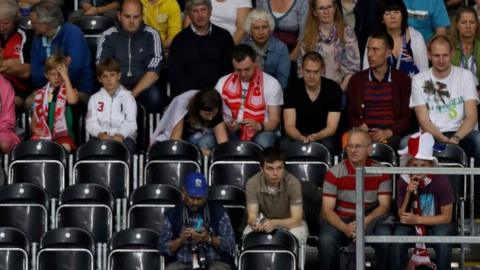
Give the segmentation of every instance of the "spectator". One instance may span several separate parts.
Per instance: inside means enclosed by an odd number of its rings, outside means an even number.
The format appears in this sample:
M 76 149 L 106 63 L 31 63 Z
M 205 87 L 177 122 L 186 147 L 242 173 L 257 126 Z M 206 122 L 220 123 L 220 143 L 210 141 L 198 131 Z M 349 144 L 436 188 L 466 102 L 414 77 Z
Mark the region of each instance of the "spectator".
M 336 0 L 337 5 L 341 8 L 341 12 L 345 25 L 351 27 L 349 28 L 355 29 L 355 20 L 356 22 L 355 13 L 355 9 L 357 4 L 357 0 Z
M 230 255 L 233 251 L 235 247 L 235 243 L 234 232 L 228 214 L 222 206 L 213 202 L 207 202 L 208 185 L 204 176 L 197 172 L 192 172 L 186 176 L 183 181 L 182 194 L 182 202 L 178 204 L 172 209 L 168 211 L 164 220 L 160 236 L 160 252 L 165 256 L 173 257 L 174 262 L 170 263 L 166 269 L 171 270 L 192 269 L 194 266 L 199 264 L 198 257 L 194 258 L 192 253 L 198 254 L 198 250 L 202 248 L 205 253 L 207 261 L 207 267 L 201 269 L 216 270 L 230 270 L 231 260 Z
M 306 223 L 303 219 L 303 209 L 302 186 L 297 178 L 285 170 L 285 154 L 281 152 L 278 148 L 268 147 L 260 153 L 261 170 L 247 181 L 246 188 L 247 218 L 247 225 L 243 234 L 245 235 L 253 231 L 270 233 L 275 229 L 286 229 L 296 237 L 300 245 L 306 245 L 308 234 L 308 228 Z
M 194 89 L 200 89 L 214 86 L 220 77 L 232 71 L 231 60 L 231 54 L 234 44 L 232 37 L 227 31 L 211 23 L 210 18 L 212 10 L 212 6 L 210 0 L 188 0 L 186 4 L 186 13 L 191 22 L 190 26 L 182 30 L 174 39 L 170 48 L 169 65 L 169 79 L 172 89 L 172 96 L 176 96 L 186 91 Z
M 244 37 L 245 36 L 244 25 L 245 18 L 250 10 L 252 9 L 252 0 L 238 0 L 234 1 L 224 0 L 212 0 L 212 9 L 211 22 L 216 25 L 228 31 L 232 36 L 235 44 L 240 44 Z
M 122 85 L 131 90 L 133 95 L 146 109 L 149 113 L 161 112 L 165 101 L 158 82 L 162 61 L 162 47 L 159 34 L 152 28 L 144 24 L 142 20 L 143 16 L 142 5 L 138 0 L 126 0 L 122 2 L 121 10 L 118 14 L 119 25 L 107 29 L 102 35 L 99 40 L 97 54 L 97 63 L 107 58 L 112 58 L 120 63 Z
M 368 37 L 379 27 L 376 21 L 376 15 L 378 7 L 378 0 L 357 0 L 354 11 L 355 17 L 355 31 L 358 42 L 359 50 L 361 53 L 365 50 Z M 337 4 L 340 1 L 345 1 L 343 0 L 337 0 Z
M 182 27 L 182 23 L 180 7 L 176 0 L 141 0 L 143 5 L 144 13 L 144 20 L 146 24 L 158 31 L 160 35 L 163 48 L 164 52 L 168 52 L 170 46 L 174 37 L 181 31 Z
M 339 264 L 339 248 L 347 245 L 356 239 L 355 202 L 355 168 L 366 166 L 384 166 L 379 163 L 368 158 L 369 154 L 372 150 L 372 143 L 367 131 L 355 128 L 349 132 L 349 140 L 347 146 L 347 159 L 332 167 L 326 174 L 323 186 L 322 217 L 318 241 L 319 262 L 323 269 L 337 269 Z M 365 175 L 365 190 L 364 195 L 366 216 L 364 220 L 359 222 L 365 222 L 366 234 L 383 235 L 391 235 L 391 227 L 384 221 L 389 211 L 392 198 L 392 181 L 389 175 Z M 389 249 L 389 244 L 376 244 L 375 249 L 375 269 L 387 269 Z
M 86 129 L 88 134 L 99 140 L 114 140 L 125 144 L 132 154 L 136 153 L 136 146 L 135 142 L 137 129 L 137 124 L 136 120 L 137 112 L 137 105 L 135 100 L 129 91 L 122 86 L 120 82 L 121 73 L 119 63 L 113 59 L 107 58 L 97 65 L 96 75 L 98 80 L 103 87 L 89 99 L 86 121 Z
M 300 48 L 300 54 L 297 60 L 297 66 L 300 67 L 303 55 L 310 51 L 315 51 L 322 55 L 325 62 L 325 77 L 333 80 L 340 84 L 342 89 L 346 89 L 350 77 L 356 72 L 360 70 L 360 55 L 357 40 L 353 29 L 344 25 L 341 13 L 333 0 L 311 0 L 305 29 L 305 33 Z M 299 69 L 297 74 L 301 76 Z
M 456 226 L 452 223 L 453 207 L 455 196 L 449 181 L 445 175 L 433 175 L 417 174 L 411 175 L 403 174 L 397 184 L 397 204 L 400 223 L 395 230 L 394 235 L 419 235 L 446 236 L 455 234 Z M 428 133 L 416 133 L 410 137 L 406 148 L 400 151 L 401 156 L 401 166 L 418 167 L 435 167 L 437 162 L 433 154 L 434 140 L 432 135 Z M 432 266 L 425 244 L 419 243 L 415 245 L 415 251 L 409 261 L 407 257 L 409 244 L 404 243 L 392 244 L 391 250 L 392 270 L 405 270 L 408 262 L 408 269 L 419 269 L 414 266 L 422 265 Z M 452 259 L 451 244 L 445 243 L 432 244 L 436 255 L 436 269 L 441 270 L 451 269 L 450 265 Z
M 382 31 L 386 31 L 392 36 L 394 43 L 392 54 L 388 59 L 388 63 L 390 67 L 402 71 L 411 77 L 419 72 L 428 69 L 428 60 L 425 42 L 421 34 L 412 27 L 408 27 L 408 13 L 402 0 L 390 0 L 380 4 L 377 16 L 377 21 Z M 367 57 L 363 57 L 363 68 L 366 69 L 369 67 Z
M 291 62 L 290 62 L 288 49 L 285 44 L 273 36 L 272 32 L 275 27 L 274 20 L 272 16 L 264 10 L 254 9 L 246 16 L 244 28 L 249 37 L 242 42 L 254 48 L 257 55 L 257 64 L 263 71 L 276 78 L 285 90 L 287 86 L 290 72 Z
M 79 98 L 82 104 L 86 104 L 89 94 L 94 90 L 94 82 L 91 68 L 89 47 L 84 35 L 78 27 L 68 23 L 63 23 L 63 17 L 62 12 L 57 5 L 49 1 L 43 1 L 33 6 L 31 14 L 31 23 L 36 35 L 33 40 L 31 55 L 31 78 L 34 87 L 39 88 L 47 84 L 44 67 L 47 58 L 55 54 L 61 54 L 67 57 L 68 63 L 68 74 L 72 81 L 72 85 L 79 90 Z
M 480 61 L 480 33 L 477 14 L 473 8 L 469 7 L 460 7 L 458 10 L 456 15 L 453 20 L 453 24 L 450 30 L 450 35 L 454 44 L 454 52 L 452 58 L 452 64 L 471 71 L 475 76 L 477 88 L 478 86 L 478 79 L 480 75 L 480 67 L 477 61 Z
M 16 144 L 20 143 L 20 139 L 15 132 L 15 125 L 16 121 L 15 114 L 15 93 L 12 86 L 9 81 L 0 74 L 0 153 L 5 154 L 9 154 L 10 152 Z
M 338 142 L 334 136 L 336 132 L 340 119 L 341 114 L 343 93 L 339 85 L 335 82 L 321 76 L 325 67 L 321 56 L 315 52 L 309 52 L 303 58 L 301 72 L 303 75 L 303 79 L 299 80 L 298 84 L 288 88 L 285 97 L 285 105 L 283 110 L 284 122 L 284 127 L 288 137 L 286 141 L 294 140 L 306 143 L 317 141 L 325 145 L 333 153 L 337 153 L 338 149 Z
M 69 105 L 73 105 L 77 103 L 79 99 L 77 90 L 73 88 L 71 81 L 70 82 L 67 66 L 69 61 L 67 57 L 58 55 L 51 55 L 46 61 L 44 70 L 48 83 L 42 88 L 37 90 L 34 99 L 32 109 L 32 120 L 31 124 L 32 134 L 32 139 L 44 139 L 53 140 L 62 145 L 65 149 L 69 153 L 75 150 L 76 146 L 74 142 L 73 130 L 72 126 L 74 120 L 71 109 Z
M 70 21 L 73 21 L 78 18 L 82 16 L 91 16 L 100 15 L 107 16 L 111 18 L 116 19 L 117 13 L 120 6 L 120 0 L 80 0 L 80 9 L 76 10 L 70 16 Z
M 297 60 L 299 39 L 303 36 L 308 9 L 308 0 L 256 0 L 256 8 L 265 10 L 271 14 L 275 20 L 275 28 L 273 34 L 273 36 L 277 38 L 286 44 L 290 53 L 290 59 L 293 61 Z
M 18 27 L 17 21 L 19 14 L 19 7 L 17 1 L 4 1 L 0 3 L 0 33 L 1 51 L 0 56 L 3 60 L 0 67 L 0 73 L 13 85 L 15 92 L 15 104 L 17 108 L 23 110 L 25 99 L 30 95 L 31 91 L 29 87 L 29 79 L 31 71 L 30 59 L 31 41 L 31 35 Z
M 443 0 L 403 0 L 407 8 L 409 16 L 409 20 L 408 21 L 409 25 L 419 31 L 422 35 L 427 43 L 434 34 L 441 34 L 445 35 L 447 33 L 447 29 L 450 25 L 450 22 L 446 8 Z
M 430 133 L 438 141 L 444 143 L 450 143 L 460 145 L 469 156 L 475 158 L 477 163 L 480 159 L 480 134 L 477 130 L 477 112 L 478 96 L 475 85 L 475 79 L 473 74 L 469 71 L 452 65 L 451 61 L 453 53 L 453 47 L 452 43 L 448 37 L 444 35 L 435 35 L 431 40 L 428 47 L 429 57 L 432 63 L 432 67 L 428 70 L 420 73 L 413 77 L 412 82 L 412 93 L 410 99 L 410 107 L 415 109 L 416 116 L 423 131 Z
M 222 77 L 218 82 L 215 88 L 221 93 L 224 103 L 224 118 L 228 129 L 232 138 L 243 140 L 251 140 L 259 144 L 265 148 L 271 146 L 275 143 L 276 137 L 275 133 L 279 126 L 281 119 L 281 105 L 283 105 L 283 95 L 281 87 L 277 80 L 264 72 L 262 72 L 256 63 L 256 55 L 254 50 L 248 45 L 243 44 L 235 47 L 232 54 L 232 62 L 235 72 Z
M 386 32 L 370 35 L 367 47 L 367 55 L 370 68 L 353 75 L 346 92 L 347 100 L 347 119 L 349 128 L 359 127 L 369 132 L 372 140 L 378 142 L 387 143 L 395 149 L 398 149 L 401 138 L 406 135 L 412 129 L 413 111 L 408 106 L 411 90 L 411 80 L 406 74 L 393 68 L 388 64 L 388 60 L 393 48 L 393 41 L 390 35 Z

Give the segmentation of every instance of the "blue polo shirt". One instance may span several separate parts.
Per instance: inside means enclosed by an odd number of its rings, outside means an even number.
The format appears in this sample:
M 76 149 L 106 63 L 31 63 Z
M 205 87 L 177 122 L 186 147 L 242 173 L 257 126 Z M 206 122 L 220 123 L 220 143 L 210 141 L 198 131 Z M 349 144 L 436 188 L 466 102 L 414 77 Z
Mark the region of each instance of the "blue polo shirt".
M 439 27 L 446 27 L 450 26 L 450 22 L 446 8 L 443 0 L 403 0 L 406 6 L 409 15 L 408 22 L 409 26 L 411 26 L 421 33 L 424 38 L 425 42 L 428 42 L 431 37 L 435 34 L 435 29 Z

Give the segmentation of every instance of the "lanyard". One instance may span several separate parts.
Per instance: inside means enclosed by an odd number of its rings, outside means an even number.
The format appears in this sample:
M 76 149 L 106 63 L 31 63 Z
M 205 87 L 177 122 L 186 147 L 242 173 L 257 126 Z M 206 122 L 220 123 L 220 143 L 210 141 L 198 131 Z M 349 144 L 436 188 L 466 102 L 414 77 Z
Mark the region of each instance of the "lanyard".
M 400 68 L 401 63 L 402 59 L 403 51 L 406 50 L 406 34 L 403 34 L 402 39 L 402 48 L 399 54 L 399 55 L 396 65 L 396 69 L 399 70 Z

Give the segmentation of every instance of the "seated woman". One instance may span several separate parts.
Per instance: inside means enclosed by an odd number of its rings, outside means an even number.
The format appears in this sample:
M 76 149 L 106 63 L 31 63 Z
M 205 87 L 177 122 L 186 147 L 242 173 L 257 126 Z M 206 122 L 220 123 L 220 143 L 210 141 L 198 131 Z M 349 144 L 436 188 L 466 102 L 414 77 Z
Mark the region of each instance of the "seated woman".
M 480 68 L 479 64 L 480 58 L 480 43 L 479 20 L 477 16 L 477 12 L 472 7 L 462 7 L 459 8 L 455 17 L 451 28 L 450 29 L 450 36 L 455 45 L 452 60 L 452 64 L 469 70 L 474 74 L 477 81 L 477 89 L 478 87 L 478 79 L 480 75 Z
M 53 55 L 46 59 L 44 70 L 48 83 L 42 88 L 37 90 L 34 99 L 32 107 L 32 121 L 31 125 L 32 135 L 31 139 L 46 139 L 53 140 L 60 144 L 65 148 L 67 152 L 73 152 L 76 148 L 73 136 L 73 122 L 74 120 L 72 111 L 69 105 L 73 105 L 78 103 L 78 94 L 77 90 L 73 88 L 68 73 L 68 64 L 69 60 L 65 56 Z
M 229 0 L 211 0 L 212 5 L 212 9 L 211 22 L 216 25 L 221 27 L 228 31 L 232 36 L 235 44 L 240 44 L 243 39 L 244 39 L 245 33 L 243 26 L 246 16 L 252 7 L 252 0 L 237 0 L 233 1 Z
M 300 54 L 297 60 L 298 76 L 301 77 L 300 67 L 303 56 L 310 51 L 316 51 L 323 57 L 325 66 L 324 76 L 337 82 L 345 90 L 351 75 L 360 70 L 360 55 L 356 36 L 353 29 L 344 25 L 342 16 L 334 0 L 311 0 L 307 20 L 305 27 L 305 33 L 300 46 Z
M 408 12 L 402 0 L 392 0 L 381 3 L 379 6 L 377 17 L 377 22 L 381 29 L 389 33 L 392 37 L 394 41 L 394 47 L 392 53 L 388 61 L 390 67 L 400 70 L 411 77 L 416 74 L 427 69 L 428 69 L 428 59 L 426 46 L 422 35 L 412 27 L 408 27 Z M 367 47 L 365 50 L 363 61 L 363 69 L 369 68 L 369 65 L 367 57 Z
M 259 67 L 265 72 L 276 78 L 284 90 L 287 87 L 291 63 L 289 57 L 288 47 L 281 41 L 273 36 L 272 37 L 272 32 L 275 27 L 275 23 L 273 17 L 265 11 L 260 9 L 253 9 L 247 16 L 245 20 L 244 29 L 248 36 L 248 38 L 243 41 L 243 43 L 251 46 L 257 54 L 257 58 L 256 61 Z
M 4 154 L 8 154 L 16 144 L 17 144 L 21 141 L 15 132 L 15 93 L 10 82 L 1 75 L 0 76 L 0 153 Z
M 159 123 L 152 137 L 151 145 L 156 141 L 169 140 L 186 140 L 198 146 L 206 156 L 218 144 L 228 141 L 228 135 L 226 127 L 223 121 L 222 108 L 222 99 L 218 92 L 213 88 L 209 88 L 198 91 L 196 90 L 190 90 L 175 98 L 169 106 Z
M 408 175 L 404 174 L 397 182 L 397 194 L 396 198 L 400 222 L 393 235 L 421 235 L 443 236 L 454 235 L 456 226 L 452 224 L 453 206 L 455 199 L 455 194 L 446 175 L 436 175 L 414 174 Z M 419 167 L 435 167 L 438 160 L 433 156 L 434 138 L 430 133 L 416 133 L 409 138 L 408 147 L 400 151 L 401 159 L 400 166 Z M 408 244 L 391 244 L 391 261 L 393 270 L 414 269 L 419 265 L 432 267 L 433 263 L 430 260 L 426 246 L 422 243 L 416 243 L 414 253 L 408 261 Z M 436 254 L 436 269 L 441 270 L 451 269 L 450 265 L 452 259 L 451 244 L 445 243 L 432 244 Z

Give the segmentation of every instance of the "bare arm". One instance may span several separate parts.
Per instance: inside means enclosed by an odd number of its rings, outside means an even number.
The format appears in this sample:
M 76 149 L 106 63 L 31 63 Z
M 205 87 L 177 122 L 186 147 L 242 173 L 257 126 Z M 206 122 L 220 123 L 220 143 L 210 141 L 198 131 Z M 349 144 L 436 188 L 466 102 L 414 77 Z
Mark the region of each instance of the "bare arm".
M 252 8 L 243 7 L 245 8 L 237 8 L 236 27 L 236 29 L 233 38 L 236 45 L 241 43 L 245 35 L 244 26 L 244 22 L 247 15 L 251 9 Z
M 226 127 L 225 122 L 221 122 L 215 126 L 213 130 L 217 143 L 218 144 L 228 141 L 228 133 Z
M 30 76 L 31 69 L 31 65 L 28 63 L 24 63 L 22 64 L 19 59 L 7 59 L 2 62 L 2 64 L 0 68 L 1 73 L 19 78 L 26 79 Z
M 300 141 L 305 141 L 306 137 L 302 135 L 298 129 L 296 127 L 296 110 L 293 108 L 283 109 L 284 125 L 284 127 L 286 132 L 289 137 L 295 140 Z
M 464 102 L 465 112 L 465 117 L 461 125 L 456 133 L 458 137 L 463 138 L 470 133 L 477 124 L 478 123 L 477 108 L 476 100 L 468 100 Z
M 442 142 L 449 142 L 449 138 L 442 134 L 440 131 L 430 120 L 427 107 L 423 104 L 424 105 L 419 105 L 415 107 L 415 113 L 419 123 L 421 127 L 424 131 L 429 133 L 433 135 L 435 139 L 436 139 Z
M 251 226 L 253 229 L 255 226 L 255 222 L 258 214 L 259 208 L 258 204 L 247 203 L 247 224 Z
M 434 225 L 443 224 L 447 224 L 451 222 L 453 209 L 453 205 L 449 204 L 440 208 L 440 214 L 433 216 L 422 216 L 416 215 L 410 212 L 408 213 L 404 212 L 404 213 L 400 215 L 400 222 L 404 224 L 414 225 L 417 224 L 421 224 L 429 226 Z
M 370 222 L 371 222 L 377 218 L 385 214 L 389 211 L 391 203 L 392 200 L 391 195 L 380 195 L 378 196 L 379 206 L 376 208 L 369 214 L 365 217 L 365 227 L 367 227 Z
M 269 220 L 273 223 L 272 224 L 274 227 L 285 228 L 289 229 L 297 227 L 301 225 L 302 221 L 303 213 L 303 209 L 302 205 L 291 205 L 290 207 L 291 217 L 286 219 L 275 219 Z
M 156 72 L 150 71 L 149 71 L 145 73 L 132 90 L 132 94 L 134 97 L 138 97 L 143 91 L 151 86 L 158 80 L 159 76 Z
M 183 131 L 184 123 L 185 120 L 183 119 L 181 119 L 174 127 L 171 134 L 170 139 L 173 140 L 182 140 Z
M 64 65 L 60 65 L 56 68 L 62 77 L 66 90 L 66 95 L 67 103 L 71 105 L 77 104 L 78 100 L 79 100 L 78 95 L 78 93 L 76 89 L 74 89 L 68 75 L 68 70 L 66 66 Z
M 325 128 L 316 133 L 312 134 L 307 137 L 312 138 L 308 141 L 317 141 L 330 136 L 334 135 L 337 129 L 340 119 L 341 113 L 339 112 L 329 112 L 327 116 L 327 124 Z
M 336 203 L 336 198 L 334 198 L 323 196 L 322 203 L 322 209 L 321 213 L 323 218 L 327 221 L 327 223 L 331 225 L 341 232 L 345 233 L 346 229 L 347 229 L 347 225 L 338 215 L 334 210 Z
M 267 122 L 263 123 L 264 125 L 264 129 L 267 131 L 273 131 L 277 129 L 280 123 L 281 119 L 281 106 L 267 106 L 268 113 L 269 117 L 269 119 Z

